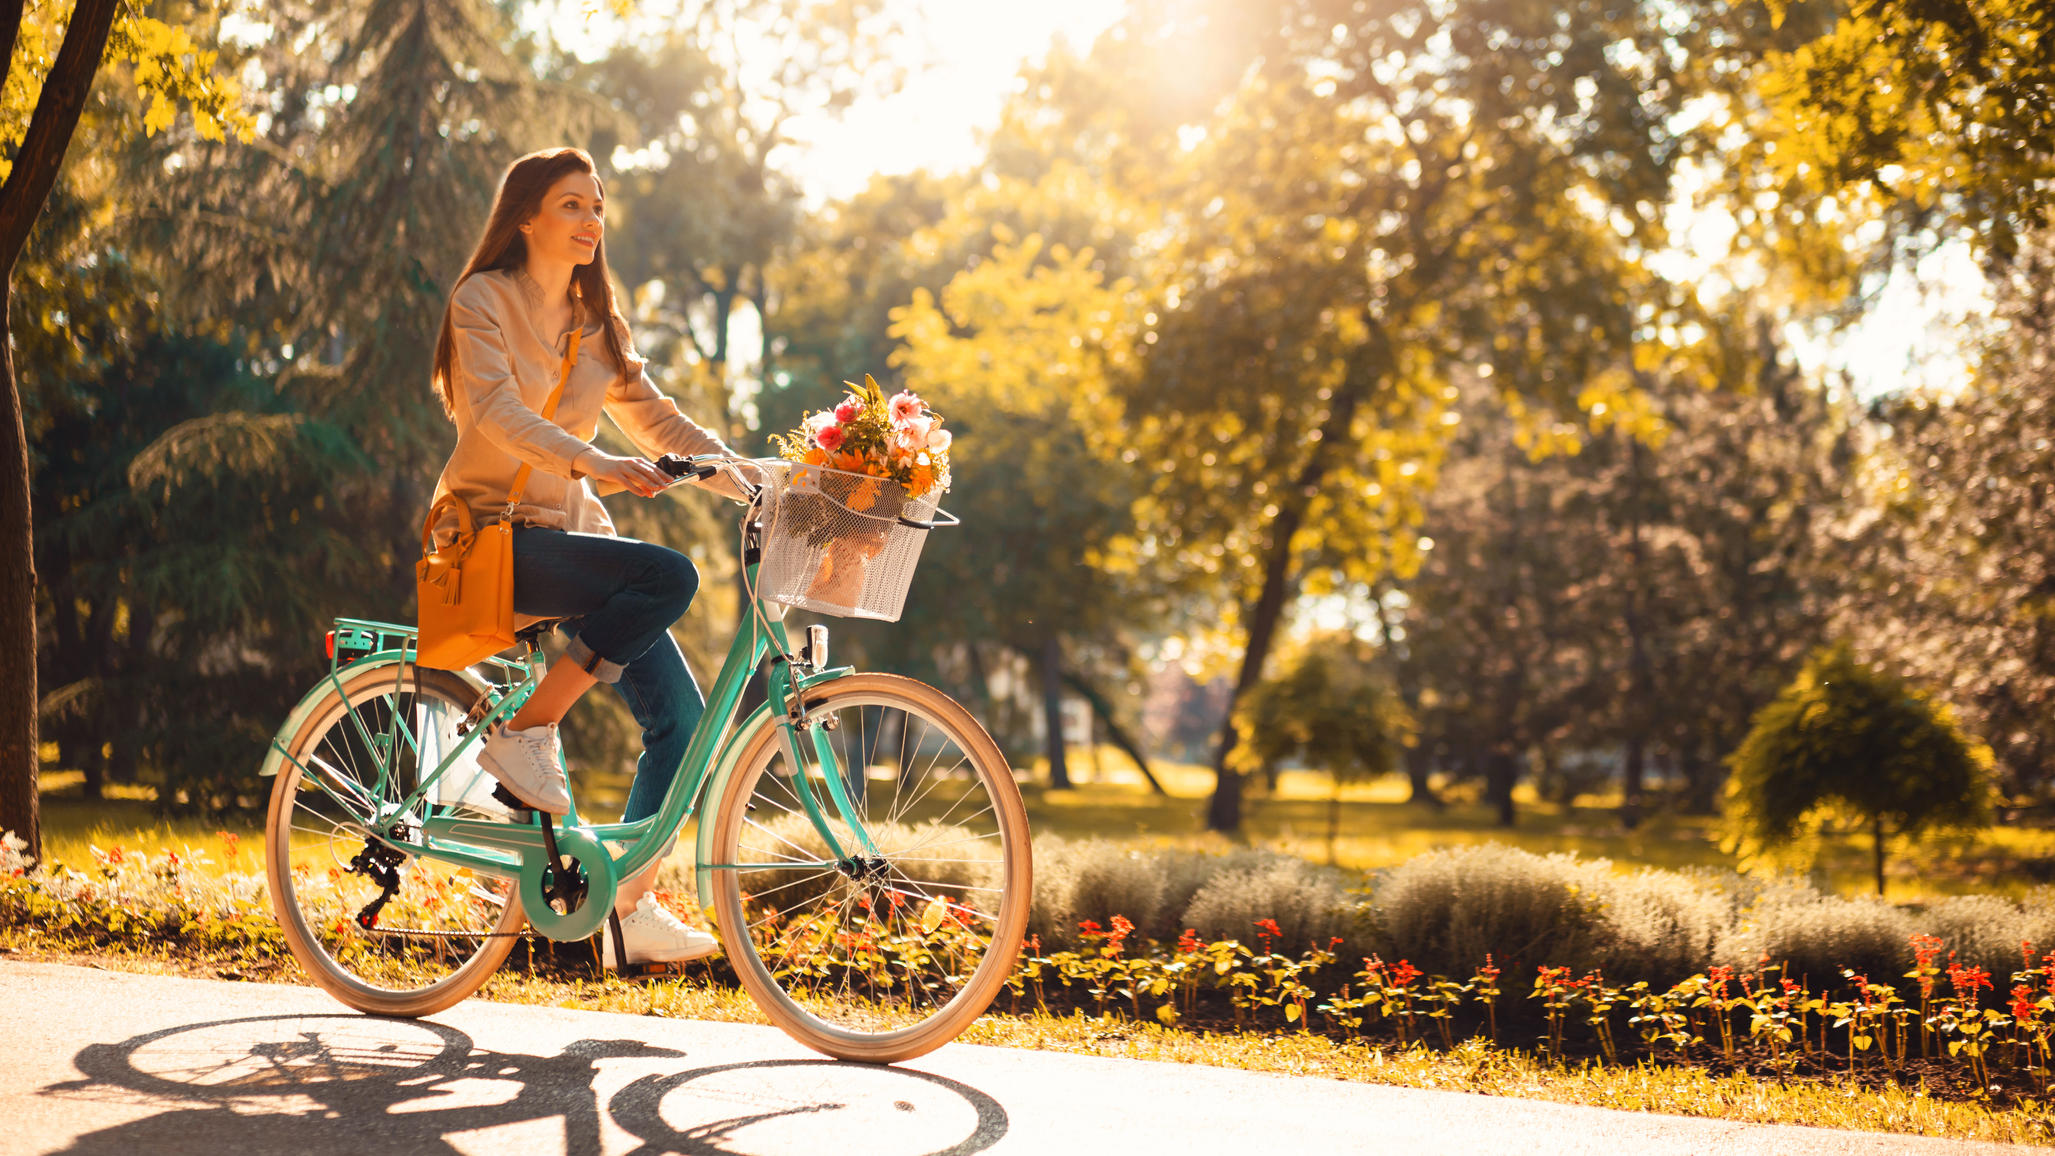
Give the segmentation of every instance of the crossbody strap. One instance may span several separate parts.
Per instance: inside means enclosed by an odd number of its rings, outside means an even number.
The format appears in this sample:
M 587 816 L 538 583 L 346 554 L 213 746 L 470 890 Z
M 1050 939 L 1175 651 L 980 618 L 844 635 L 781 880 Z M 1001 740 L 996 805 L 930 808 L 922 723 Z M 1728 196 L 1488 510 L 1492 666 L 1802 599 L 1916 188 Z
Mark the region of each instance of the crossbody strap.
M 541 412 L 544 421 L 552 420 L 558 408 L 577 358 L 582 338 L 582 326 L 572 331 L 567 349 L 561 366 L 559 380 Z M 521 496 L 532 472 L 532 465 L 524 462 L 518 471 L 507 498 L 506 515 L 510 523 L 513 508 Z

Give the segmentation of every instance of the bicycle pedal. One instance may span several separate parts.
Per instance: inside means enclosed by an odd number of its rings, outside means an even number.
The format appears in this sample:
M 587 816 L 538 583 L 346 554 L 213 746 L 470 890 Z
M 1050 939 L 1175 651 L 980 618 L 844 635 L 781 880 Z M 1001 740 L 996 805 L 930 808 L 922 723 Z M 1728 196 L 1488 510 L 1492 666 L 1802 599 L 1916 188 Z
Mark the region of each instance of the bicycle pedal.
M 493 799 L 505 806 L 511 811 L 511 818 L 513 822 L 526 824 L 533 821 L 533 809 L 515 795 L 503 784 L 496 783 L 491 793 Z
M 611 970 L 611 974 L 618 978 L 640 981 L 664 979 L 685 975 L 684 963 L 658 962 L 645 963 L 631 963 Z

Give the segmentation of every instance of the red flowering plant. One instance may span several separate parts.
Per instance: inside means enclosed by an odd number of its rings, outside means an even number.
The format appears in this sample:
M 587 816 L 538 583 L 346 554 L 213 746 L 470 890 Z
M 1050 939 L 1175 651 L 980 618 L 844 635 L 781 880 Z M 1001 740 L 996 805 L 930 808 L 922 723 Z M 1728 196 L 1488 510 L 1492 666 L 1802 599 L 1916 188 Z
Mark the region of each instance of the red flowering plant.
M 1551 1057 L 1561 1058 L 1564 1033 L 1564 1018 L 1580 982 L 1571 978 L 1571 970 L 1566 966 L 1552 966 L 1542 965 L 1537 967 L 1537 975 L 1531 997 L 1542 1001 L 1548 1024 L 1547 1051 Z
M 1920 990 L 1921 1004 L 1919 1012 L 1921 1055 L 1928 1055 L 1929 1021 L 1932 1016 L 1932 999 L 1940 971 L 1935 962 L 1943 946 L 1943 941 L 1937 937 L 1923 934 L 1914 934 L 1909 938 L 1915 957 L 1915 968 L 1905 976 L 1917 981 Z

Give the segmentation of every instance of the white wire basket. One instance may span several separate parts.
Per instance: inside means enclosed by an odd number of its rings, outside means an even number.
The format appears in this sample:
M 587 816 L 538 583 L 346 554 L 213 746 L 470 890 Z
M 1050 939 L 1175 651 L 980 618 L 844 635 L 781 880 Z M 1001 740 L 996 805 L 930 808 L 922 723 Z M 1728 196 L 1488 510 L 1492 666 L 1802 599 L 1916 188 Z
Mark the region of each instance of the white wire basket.
M 898 621 L 929 529 L 957 521 L 939 508 L 935 490 L 915 499 L 896 481 L 824 467 L 785 462 L 769 468 L 770 486 L 760 518 L 763 528 L 757 592 L 763 599 L 825 615 Z

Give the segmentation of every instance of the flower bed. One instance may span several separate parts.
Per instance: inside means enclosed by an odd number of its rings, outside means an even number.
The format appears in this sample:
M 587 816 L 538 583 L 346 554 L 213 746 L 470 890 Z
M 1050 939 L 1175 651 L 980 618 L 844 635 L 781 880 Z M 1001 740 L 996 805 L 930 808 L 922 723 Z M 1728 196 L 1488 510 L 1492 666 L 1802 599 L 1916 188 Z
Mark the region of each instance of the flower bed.
M 1203 935 L 1190 927 L 1170 941 L 1145 938 L 1136 921 L 1116 912 L 1105 919 L 1083 918 L 1055 945 L 1032 935 L 996 1011 L 1195 1029 L 1317 1035 L 1339 1042 L 1455 1051 L 1487 1046 L 1527 1051 L 1548 1061 L 1621 1065 L 1646 1061 L 1786 1079 L 1830 1076 L 2003 1105 L 2038 1106 L 2055 1073 L 2055 953 L 2020 941 L 2001 985 L 1988 967 L 1958 957 L 1949 939 L 1920 931 L 1906 937 L 1902 961 L 1887 970 L 1847 970 L 1823 984 L 1766 955 L 1750 966 L 1714 964 L 1671 981 L 1617 980 L 1604 969 L 1544 961 L 1519 967 L 1489 951 L 1463 974 L 1431 974 L 1395 951 L 1346 956 L 1344 936 L 1293 946 L 1274 917 L 1252 919 L 1246 936 Z M 0 841 L 0 932 L 89 950 L 206 952 L 255 973 L 283 971 L 290 957 L 264 898 L 261 864 L 225 832 L 215 847 L 145 854 L 95 847 L 90 868 L 30 864 L 11 835 Z M 519 961 L 531 969 L 577 977 L 597 969 L 588 945 L 538 943 Z M 878 971 L 891 972 L 894 953 L 935 950 L 924 936 L 953 934 L 952 924 L 940 921 L 910 938 L 875 928 Z M 672 891 L 660 896 L 690 918 L 698 918 Z

